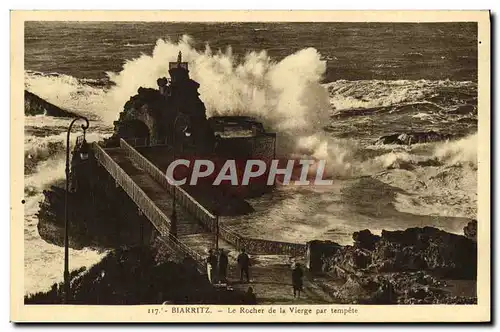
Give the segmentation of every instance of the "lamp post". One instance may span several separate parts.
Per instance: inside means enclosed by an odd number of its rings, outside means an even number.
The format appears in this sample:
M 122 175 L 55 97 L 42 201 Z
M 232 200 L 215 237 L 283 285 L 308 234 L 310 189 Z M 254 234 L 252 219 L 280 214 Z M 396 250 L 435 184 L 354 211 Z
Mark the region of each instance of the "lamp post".
M 172 212 L 171 219 L 172 223 L 171 232 L 170 232 L 172 236 L 177 236 L 177 227 L 176 204 L 176 186 L 174 186 L 173 189 Z M 175 161 L 176 155 L 176 139 L 177 133 L 176 129 L 177 127 L 177 123 L 180 118 L 184 118 L 184 115 L 181 113 L 176 116 L 174 123 L 173 130 L 173 161 Z M 186 125 L 182 132 L 187 137 L 191 136 L 191 132 L 189 130 L 188 126 Z M 174 176 L 175 174 L 171 175 Z
M 216 223 L 215 240 L 215 249 L 218 250 L 219 248 L 219 215 L 220 214 L 216 213 Z
M 77 118 L 73 119 L 69 126 L 67 131 L 66 148 L 66 161 L 65 172 L 66 180 L 65 203 L 65 231 L 64 244 L 65 248 L 64 255 L 64 300 L 66 304 L 69 303 L 70 293 L 69 263 L 69 243 L 68 202 L 69 180 L 70 169 L 69 166 L 69 142 L 71 129 L 73 125 L 77 120 L 82 119 L 86 123 L 81 125 L 84 135 L 84 139 L 83 141 L 85 145 L 85 133 L 89 126 L 89 120 L 82 116 L 78 116 Z M 88 158 L 88 154 L 82 152 L 81 158 L 84 160 Z

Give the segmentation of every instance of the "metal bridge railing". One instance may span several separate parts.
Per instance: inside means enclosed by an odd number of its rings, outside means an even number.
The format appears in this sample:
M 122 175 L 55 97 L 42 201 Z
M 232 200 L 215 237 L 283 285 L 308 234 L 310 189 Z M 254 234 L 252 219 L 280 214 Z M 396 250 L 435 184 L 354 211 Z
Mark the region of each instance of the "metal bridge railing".
M 95 152 L 95 156 L 98 161 L 108 172 L 113 178 L 123 189 L 134 202 L 145 216 L 150 220 L 161 235 L 163 239 L 168 238 L 174 249 L 187 255 L 194 259 L 200 272 L 206 271 L 203 257 L 189 248 L 169 233 L 170 227 L 170 220 L 163 212 L 111 157 L 98 144 L 94 143 L 93 146 Z
M 124 140 L 120 139 L 120 147 L 125 150 L 130 159 L 149 174 L 153 179 L 159 183 L 172 195 L 175 193 L 177 201 L 183 207 L 197 219 L 199 220 L 210 229 L 215 229 L 216 217 L 194 198 L 179 186 L 173 185 L 170 182 L 166 174 L 159 169 L 150 161 Z
M 143 169 L 154 179 L 164 187 L 172 196 L 175 191 L 177 202 L 187 210 L 192 215 L 204 225 L 210 231 L 215 232 L 217 225 L 216 218 L 213 214 L 182 188 L 178 186 L 170 184 L 167 175 L 159 169 L 150 161 L 124 140 L 120 139 L 120 147 L 125 150 L 128 156 L 138 165 Z M 224 225 L 219 225 L 219 233 L 221 238 L 234 245 L 238 250 L 240 247 L 241 237 Z
M 94 149 L 96 158 L 100 163 L 123 189 L 136 204 L 139 208 L 148 218 L 154 225 L 157 230 L 163 235 L 168 235 L 169 232 L 170 220 L 156 205 L 146 194 L 128 175 L 101 147 L 94 143 Z

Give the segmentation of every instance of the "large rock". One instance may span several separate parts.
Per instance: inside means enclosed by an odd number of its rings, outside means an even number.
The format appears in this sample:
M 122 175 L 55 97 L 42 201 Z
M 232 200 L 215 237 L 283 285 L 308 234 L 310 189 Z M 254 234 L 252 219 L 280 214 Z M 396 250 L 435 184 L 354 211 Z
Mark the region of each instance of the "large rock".
M 477 242 L 477 220 L 471 220 L 464 228 L 464 235 L 468 238 L 475 242 Z
M 197 92 L 199 84 L 189 79 L 183 83 L 178 82 L 169 86 L 167 93 L 162 79 L 159 79 L 160 90 L 140 87 L 135 95 L 126 102 L 118 120 L 114 122 L 115 127 L 111 142 L 119 138 L 140 138 L 148 140 L 157 140 L 161 142 L 168 141 L 171 145 L 175 138 L 176 144 L 182 141 L 184 145 L 188 145 L 198 151 L 212 152 L 215 142 L 215 137 L 206 117 L 206 109 Z M 188 128 L 191 135 L 187 138 L 182 131 Z
M 34 94 L 26 90 L 25 89 L 24 95 L 25 115 L 37 115 L 44 114 L 49 116 L 60 117 L 75 117 L 76 114 L 65 110 L 48 102 Z

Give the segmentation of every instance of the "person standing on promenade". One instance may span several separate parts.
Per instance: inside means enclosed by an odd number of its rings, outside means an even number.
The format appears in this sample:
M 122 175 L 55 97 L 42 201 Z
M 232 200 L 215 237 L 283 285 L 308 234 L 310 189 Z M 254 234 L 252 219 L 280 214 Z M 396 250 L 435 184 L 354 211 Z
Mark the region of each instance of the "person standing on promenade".
M 218 260 L 218 270 L 219 281 L 223 282 L 227 282 L 227 275 L 228 261 L 228 257 L 224 249 L 220 249 L 220 252 Z
M 240 281 L 243 282 L 243 273 L 244 275 L 245 273 L 247 282 L 250 282 L 249 273 L 250 259 L 248 255 L 246 253 L 244 248 L 243 248 L 237 258 L 237 260 L 240 270 Z
M 212 249 L 210 249 L 207 258 L 207 273 L 210 283 L 214 283 L 215 279 L 215 273 L 217 265 L 217 258 Z
M 302 281 L 303 276 L 303 272 L 301 267 L 299 263 L 296 263 L 292 271 L 292 278 L 293 292 L 294 298 L 300 298 L 300 292 L 302 291 L 303 283 L 303 279 Z

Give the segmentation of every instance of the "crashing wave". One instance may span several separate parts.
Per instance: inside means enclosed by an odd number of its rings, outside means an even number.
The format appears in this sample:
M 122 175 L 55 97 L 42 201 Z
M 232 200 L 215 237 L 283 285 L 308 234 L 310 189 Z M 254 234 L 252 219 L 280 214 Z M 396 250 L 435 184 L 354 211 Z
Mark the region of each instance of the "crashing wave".
M 236 115 L 243 114 L 255 117 L 271 130 L 278 132 L 278 151 L 290 156 L 299 155 L 326 159 L 332 174 L 351 175 L 359 168 L 364 169 L 365 158 L 358 158 L 359 148 L 353 143 L 333 137 L 322 129 L 328 125 L 336 125 L 330 116 L 332 107 L 338 112 L 354 112 L 361 109 L 371 113 L 377 106 L 379 111 L 392 112 L 395 107 L 401 112 L 405 110 L 424 109 L 426 113 L 446 112 L 456 109 L 458 105 L 471 105 L 476 102 L 477 84 L 472 82 L 417 80 L 372 80 L 350 81 L 341 80 L 325 84 L 321 84 L 327 68 L 318 51 L 312 48 L 303 49 L 278 62 L 274 61 L 265 51 L 248 53 L 242 61 L 233 55 L 231 50 L 213 52 L 207 44 L 205 51 L 196 50 L 188 35 L 176 43 L 159 39 L 154 47 L 152 55 L 142 55 L 138 58 L 126 61 L 119 73 L 107 73 L 113 85 L 108 89 L 97 89 L 78 79 L 63 75 L 38 75 L 27 73 L 25 84 L 50 102 L 57 101 L 59 105 L 70 105 L 72 109 L 97 115 L 108 123 L 112 123 L 129 98 L 137 93 L 139 87 L 156 88 L 158 77 L 168 76 L 168 62 L 164 59 L 175 58 L 180 50 L 190 65 L 190 76 L 200 84 L 200 97 L 207 108 L 207 115 Z M 407 144 L 411 137 L 411 143 L 435 141 L 437 136 L 428 133 L 423 135 L 407 135 L 397 135 L 398 144 Z M 450 137 L 439 135 L 438 139 L 446 139 Z
M 24 162 L 24 168 L 25 174 L 31 174 L 35 172 L 39 163 L 55 157 L 60 154 L 61 156 L 65 149 L 64 138 L 64 133 L 59 135 L 51 136 L 43 138 L 30 136 L 25 139 Z
M 449 165 L 463 165 L 467 164 L 473 167 L 477 167 L 478 157 L 477 158 L 478 140 L 478 134 L 476 133 L 474 134 L 456 141 L 448 142 L 438 145 L 435 150 L 434 154 L 437 159 Z
M 36 173 L 39 173 L 46 163 L 50 163 L 51 167 L 55 167 L 59 170 L 59 165 L 56 166 L 57 162 L 64 164 L 64 155 L 66 148 L 66 127 L 64 131 L 57 134 L 44 137 L 36 136 L 25 136 L 24 149 L 24 170 L 26 175 L 32 175 Z M 87 134 L 87 140 L 90 142 L 99 140 L 106 136 L 106 134 L 92 132 Z M 72 132 L 70 136 L 70 150 L 71 152 L 77 136 L 82 134 L 78 132 Z M 38 186 L 38 191 L 44 187 L 42 186 Z M 59 175 L 64 177 L 64 171 Z

